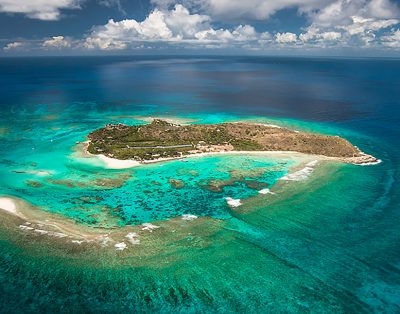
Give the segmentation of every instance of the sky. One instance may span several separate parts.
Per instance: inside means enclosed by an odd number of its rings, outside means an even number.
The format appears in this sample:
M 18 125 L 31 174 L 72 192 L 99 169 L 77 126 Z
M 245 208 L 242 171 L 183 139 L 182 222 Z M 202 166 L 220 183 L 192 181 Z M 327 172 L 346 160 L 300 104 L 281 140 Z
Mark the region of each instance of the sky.
M 374 56 L 400 56 L 400 0 L 0 0 L 0 56 L 35 55 L 168 54 L 252 54 Z

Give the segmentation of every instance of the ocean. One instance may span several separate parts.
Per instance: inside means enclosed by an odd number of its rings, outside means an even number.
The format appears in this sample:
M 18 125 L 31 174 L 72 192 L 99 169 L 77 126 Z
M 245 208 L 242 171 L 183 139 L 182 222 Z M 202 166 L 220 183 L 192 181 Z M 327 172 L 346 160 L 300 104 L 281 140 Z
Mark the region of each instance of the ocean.
M 141 232 L 140 243 L 130 245 L 124 250 L 56 239 L 19 228 L 9 213 L 2 213 L 0 227 L 0 313 L 94 313 L 135 312 L 182 313 L 400 313 L 400 59 L 187 56 L 163 57 L 148 56 L 108 57 L 0 58 L 0 196 L 23 200 L 36 208 L 41 214 L 68 220 L 83 230 L 102 228 L 111 232 L 150 223 L 160 227 Z M 148 117 L 164 117 L 188 123 L 215 123 L 235 121 L 254 121 L 311 132 L 342 136 L 365 152 L 383 160 L 379 165 L 359 166 L 331 162 L 317 165 L 310 174 L 298 180 L 283 183 L 282 178 L 305 161 L 295 156 L 275 157 L 229 155 L 192 158 L 186 162 L 176 161 L 118 170 L 105 169 L 101 163 L 80 156 L 78 147 L 88 133 L 109 123 L 144 124 Z M 241 199 L 243 206 L 229 206 L 227 199 Z M 259 194 L 265 188 L 273 190 L 275 194 Z

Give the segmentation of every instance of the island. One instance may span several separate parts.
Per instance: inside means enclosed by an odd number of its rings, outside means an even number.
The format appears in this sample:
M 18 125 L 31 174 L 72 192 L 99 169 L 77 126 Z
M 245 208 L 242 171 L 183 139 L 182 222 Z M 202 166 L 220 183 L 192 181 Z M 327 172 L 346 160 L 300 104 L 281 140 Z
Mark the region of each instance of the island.
M 347 163 L 362 165 L 369 164 L 375 164 L 380 162 L 377 158 L 365 153 L 345 139 L 338 136 L 332 136 L 303 132 L 273 125 L 244 122 L 236 122 L 213 124 L 198 124 L 180 125 L 160 119 L 154 119 L 151 123 L 135 126 L 130 126 L 123 124 L 109 124 L 104 127 L 89 133 L 86 148 L 88 153 L 118 160 L 135 161 L 139 163 L 146 163 L 177 159 L 206 154 L 229 153 L 282 152 L 295 152 L 314 155 Z
M 167 200 L 163 194 L 175 197 L 182 190 L 180 197 L 185 197 L 189 181 L 199 188 L 199 195 L 209 195 L 224 200 L 226 213 L 234 217 L 258 208 L 258 197 L 264 205 L 274 204 L 299 191 L 295 187 L 282 192 L 286 186 L 293 187 L 292 182 L 306 181 L 323 159 L 361 165 L 379 163 L 378 159 L 363 152 L 344 138 L 298 131 L 280 126 L 247 122 L 230 122 L 215 124 L 189 124 L 185 125 L 160 119 L 155 119 L 146 124 L 133 126 L 112 123 L 90 133 L 86 142 L 75 146 L 75 156 L 82 162 L 81 157 L 89 159 L 90 166 L 99 166 L 108 169 L 122 169 L 139 166 L 143 164 L 200 156 L 219 154 L 259 154 L 283 160 L 292 159 L 298 161 L 290 165 L 242 169 L 240 163 L 228 176 L 193 180 L 198 175 L 196 171 L 184 180 L 183 176 L 159 178 L 159 174 L 152 170 L 144 178 L 149 179 L 149 185 L 144 187 L 140 181 L 137 185 L 125 184 L 132 176 L 132 171 L 110 172 L 114 176 L 104 176 L 105 171 L 100 171 L 90 179 L 58 178 L 52 171 L 39 170 L 33 174 L 44 178 L 40 181 L 26 181 L 27 186 L 38 190 L 60 186 L 68 189 L 68 198 L 72 200 L 64 212 L 87 213 L 87 216 L 71 216 L 67 219 L 62 213 L 44 210 L 24 199 L 13 196 L 0 196 L 0 225 L 1 229 L 18 230 L 17 237 L 24 239 L 24 243 L 36 243 L 45 239 L 45 243 L 51 243 L 51 250 L 64 248 L 68 252 L 87 252 L 103 250 L 109 250 L 134 256 L 152 256 L 156 243 L 175 243 L 183 241 L 194 230 L 199 235 L 206 237 L 219 231 L 220 218 L 209 211 L 192 212 L 197 207 L 197 203 L 187 209 L 175 211 L 161 202 L 161 206 L 171 213 L 171 217 L 153 215 L 148 221 L 136 220 L 125 214 L 123 205 L 127 205 L 127 214 L 131 209 L 138 210 L 144 203 L 143 211 L 148 211 L 150 207 L 142 200 Z M 145 196 L 132 199 L 139 207 L 132 207 L 123 199 L 114 201 L 110 204 L 104 201 L 108 190 L 134 194 L 143 187 Z M 233 194 L 235 185 L 243 185 L 254 192 L 240 198 Z M 279 174 L 275 182 L 270 183 L 257 178 L 270 171 Z M 311 186 L 298 185 L 300 189 L 310 190 Z M 158 188 L 163 184 L 167 184 L 167 190 Z M 190 171 L 193 165 L 187 164 L 185 168 Z M 141 258 L 133 260 L 140 262 Z

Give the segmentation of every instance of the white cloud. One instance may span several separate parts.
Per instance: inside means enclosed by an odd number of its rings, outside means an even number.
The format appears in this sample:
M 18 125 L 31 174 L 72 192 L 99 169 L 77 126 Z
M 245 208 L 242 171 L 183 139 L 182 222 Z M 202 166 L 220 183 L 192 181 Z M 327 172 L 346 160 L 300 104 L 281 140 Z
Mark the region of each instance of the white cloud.
M 170 11 L 155 9 L 144 21 L 140 22 L 133 19 L 128 19 L 117 22 L 111 19 L 106 25 L 97 27 L 93 31 L 86 40 L 85 46 L 88 48 L 113 49 L 125 49 L 131 41 L 179 41 L 185 38 L 194 37 L 195 33 L 209 28 L 209 16 L 195 14 L 191 15 L 187 9 L 180 5 L 176 5 L 174 9 Z
M 335 31 L 324 31 L 314 26 L 310 26 L 312 27 L 308 27 L 306 32 L 299 35 L 299 39 L 304 43 L 315 41 L 319 41 L 319 42 L 323 41 L 332 42 L 339 41 L 342 37 L 342 33 Z
M 174 9 L 175 10 L 164 12 L 165 18 L 165 22 L 167 26 L 174 35 L 180 38 L 184 38 L 193 37 L 194 34 L 208 26 L 211 19 L 205 15 L 194 14 L 190 14 L 189 10 L 181 5 L 176 5 Z
M 11 42 L 13 43 L 8 43 L 3 49 L 3 50 L 8 51 L 12 50 L 19 49 L 25 46 L 25 43 L 23 42 Z
M 339 40 L 342 36 L 342 34 L 338 32 L 330 31 L 332 32 L 325 32 L 320 34 L 320 35 L 323 40 L 330 41 L 335 41 Z
M 65 9 L 78 9 L 79 7 L 80 0 L 0 0 L 0 12 L 25 14 L 29 18 L 44 20 L 58 20 L 60 17 L 60 10 Z
M 389 0 L 273 0 L 194 0 L 152 0 L 150 1 L 158 7 L 167 8 L 178 3 L 190 9 L 198 11 L 220 19 L 225 19 L 229 20 L 242 18 L 265 20 L 282 9 L 293 8 L 297 9 L 300 13 L 312 18 L 314 22 L 319 21 L 319 24 L 328 23 L 333 26 L 332 22 L 340 23 L 353 15 L 359 15 L 377 18 L 394 18 L 399 15 L 399 6 Z
M 226 20 L 230 20 L 242 18 L 255 19 L 263 20 L 269 17 L 279 10 L 287 8 L 298 8 L 302 11 L 307 11 L 313 9 L 323 8 L 326 3 L 332 2 L 332 0 L 152 0 L 150 1 L 159 7 L 166 8 L 176 3 L 180 3 L 189 8 L 198 10 L 211 16 Z
M 240 25 L 235 29 L 232 31 L 233 40 L 238 41 L 251 41 L 257 39 L 257 38 L 259 35 L 256 31 L 254 27 L 249 25 Z
M 277 33 L 275 36 L 275 41 L 280 44 L 284 44 L 295 43 L 297 40 L 297 35 L 293 33 L 287 32 L 285 33 Z
M 273 0 L 155 0 L 151 0 L 153 4 L 165 9 L 179 3 L 195 12 L 206 14 L 214 21 L 222 21 L 240 19 L 240 21 L 247 19 L 267 19 L 279 10 L 290 8 L 294 8 L 309 21 L 309 25 L 298 37 L 301 42 L 297 41 L 297 35 L 293 33 L 288 33 L 277 32 L 274 40 L 281 45 L 296 43 L 306 45 L 314 45 L 321 47 L 328 45 L 337 45 L 352 46 L 364 45 L 368 46 L 379 41 L 379 31 L 394 26 L 400 22 L 400 7 L 394 0 Z M 219 30 L 211 28 L 203 31 L 197 35 L 202 39 L 219 38 L 229 40 L 232 33 L 224 29 Z M 268 41 L 260 39 L 260 44 Z
M 382 44 L 385 46 L 393 48 L 400 48 L 400 29 L 396 29 L 398 30 L 393 30 L 390 34 L 383 36 L 382 35 L 381 41 L 382 39 Z
M 224 29 L 220 29 L 216 30 L 212 28 L 202 31 L 200 31 L 195 34 L 195 38 L 203 42 L 211 42 L 216 41 L 227 42 L 231 40 L 232 40 L 232 33 L 228 30 Z
M 389 0 L 372 0 L 368 2 L 367 1 L 366 9 L 365 9 L 368 16 L 378 18 L 384 19 L 393 18 L 399 17 L 400 11 L 398 4 L 394 3 Z
M 86 39 L 83 46 L 90 49 L 107 49 L 112 50 L 125 49 L 134 44 L 141 42 L 159 42 L 201 44 L 212 42 L 216 44 L 218 43 L 253 41 L 257 40 L 259 35 L 251 25 L 240 25 L 231 31 L 227 29 L 214 29 L 211 25 L 211 19 L 208 15 L 190 14 L 189 10 L 181 5 L 176 5 L 172 10 L 155 9 L 144 21 L 140 22 L 132 19 L 128 19 L 117 22 L 113 20 L 109 20 L 107 24 L 103 26 L 96 27 Z
M 324 44 L 335 42 L 344 46 L 356 46 L 358 47 L 376 45 L 379 38 L 377 34 L 379 31 L 393 26 L 399 23 L 400 11 L 399 7 L 388 0 L 336 0 L 321 10 L 313 12 L 309 14 L 311 25 L 307 27 L 305 33 L 300 34 L 299 38 L 305 43 Z
M 218 29 L 216 30 L 210 27 L 209 29 L 195 33 L 194 37 L 200 41 L 198 42 L 213 42 L 217 43 L 220 42 L 224 43 L 231 42 L 240 42 L 253 41 L 258 39 L 259 35 L 252 26 L 248 25 L 240 25 L 232 31 L 225 29 Z
M 352 17 L 356 16 L 369 19 L 369 18 L 376 19 L 392 19 L 400 16 L 400 10 L 398 6 L 388 0 L 336 0 L 319 10 L 313 10 L 308 13 L 312 23 L 321 27 L 332 27 L 352 24 Z
M 394 19 L 383 19 L 365 18 L 358 16 L 351 16 L 351 22 L 347 25 L 339 26 L 336 28 L 345 30 L 348 34 L 353 35 L 364 34 L 365 32 L 376 31 L 398 24 L 400 20 Z
M 110 19 L 106 24 L 94 27 L 86 37 L 74 39 L 57 36 L 41 41 L 32 41 L 27 45 L 17 42 L 8 44 L 3 50 L 29 48 L 54 49 L 87 49 L 116 50 L 180 45 L 187 47 L 197 46 L 206 48 L 233 47 L 248 49 L 269 49 L 286 47 L 292 49 L 314 47 L 318 48 L 333 47 L 375 47 L 379 45 L 389 47 L 398 47 L 398 31 L 386 32 L 400 22 L 400 7 L 390 0 L 248 0 L 151 0 L 157 6 L 144 20 L 126 19 L 119 21 Z M 17 12 L 33 17 L 45 19 L 58 19 L 62 8 L 77 8 L 82 0 L 37 0 L 29 4 L 25 1 L 0 0 L 0 11 Z M 242 22 L 246 19 L 264 19 L 284 8 L 295 8 L 308 20 L 308 26 L 303 28 L 300 34 L 275 30 L 272 35 L 268 32 L 257 32 L 253 26 Z M 102 4 L 108 6 L 120 6 L 120 0 L 97 0 Z M 216 22 L 230 19 L 227 27 L 216 27 Z M 232 22 L 236 18 L 240 18 L 241 23 Z M 386 31 L 385 36 L 380 35 Z
M 55 36 L 50 39 L 44 41 L 42 45 L 43 47 L 48 48 L 56 48 L 58 49 L 67 48 L 71 46 L 71 42 L 63 36 Z

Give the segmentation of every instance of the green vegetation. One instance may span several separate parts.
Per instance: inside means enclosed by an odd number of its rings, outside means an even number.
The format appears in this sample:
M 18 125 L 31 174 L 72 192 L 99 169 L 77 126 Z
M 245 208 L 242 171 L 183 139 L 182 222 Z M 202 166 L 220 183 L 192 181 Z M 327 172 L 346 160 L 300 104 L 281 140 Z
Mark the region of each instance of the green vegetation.
M 87 150 L 93 154 L 100 154 L 119 159 L 134 159 L 140 161 L 171 157 L 177 157 L 204 152 L 229 151 L 294 151 L 336 157 L 351 157 L 356 156 L 360 153 L 358 149 L 344 139 L 337 137 L 327 136 L 297 132 L 287 129 L 268 126 L 244 123 L 200 124 L 183 126 L 172 124 L 156 118 L 152 123 L 140 126 L 129 126 L 121 124 L 113 125 L 108 125 L 89 134 L 90 143 Z
M 257 143 L 256 141 L 244 139 L 235 139 L 230 142 L 237 151 L 260 151 L 264 150 L 261 144 Z

